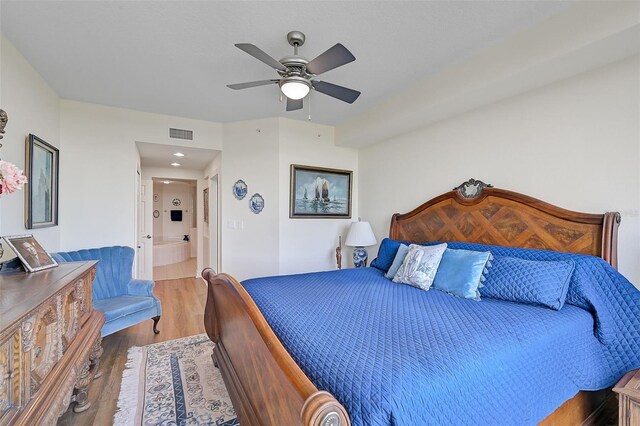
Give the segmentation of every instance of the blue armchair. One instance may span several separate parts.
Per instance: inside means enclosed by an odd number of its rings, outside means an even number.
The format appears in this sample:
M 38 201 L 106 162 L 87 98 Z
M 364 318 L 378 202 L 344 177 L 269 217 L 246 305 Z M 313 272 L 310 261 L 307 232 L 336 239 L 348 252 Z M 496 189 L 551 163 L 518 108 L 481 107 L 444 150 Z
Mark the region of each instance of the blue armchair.
M 154 296 L 153 289 L 155 285 L 154 281 L 133 279 L 132 270 L 134 251 L 131 247 L 117 246 L 93 249 L 54 253 L 53 258 L 59 263 L 77 261 L 99 260 L 93 285 L 93 308 L 105 312 L 105 323 L 100 333 L 103 337 L 148 319 L 153 319 L 153 332 L 158 335 L 157 325 L 161 315 L 161 307 L 160 300 Z

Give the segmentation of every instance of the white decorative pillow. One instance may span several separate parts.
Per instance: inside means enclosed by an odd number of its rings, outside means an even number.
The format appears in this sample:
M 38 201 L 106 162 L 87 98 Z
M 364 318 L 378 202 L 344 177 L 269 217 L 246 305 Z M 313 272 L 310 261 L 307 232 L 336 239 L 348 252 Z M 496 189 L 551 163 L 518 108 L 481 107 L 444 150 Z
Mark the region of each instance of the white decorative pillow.
M 439 265 L 443 255 L 447 247 L 446 243 L 432 246 L 422 246 L 413 244 L 409 246 L 409 250 L 402 264 L 393 279 L 394 282 L 407 284 L 425 290 L 429 290 L 434 280 Z

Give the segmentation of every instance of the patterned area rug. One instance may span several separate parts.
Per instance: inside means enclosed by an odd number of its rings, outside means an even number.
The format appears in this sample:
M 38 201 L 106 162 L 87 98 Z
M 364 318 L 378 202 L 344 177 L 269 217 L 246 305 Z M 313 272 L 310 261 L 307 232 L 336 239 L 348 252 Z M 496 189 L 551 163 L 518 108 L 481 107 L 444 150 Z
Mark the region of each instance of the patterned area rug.
M 127 363 L 123 375 L 118 402 L 118 409 L 114 417 L 114 425 L 200 425 L 235 426 L 239 424 L 219 370 L 213 366 L 211 355 L 214 344 L 203 334 L 129 349 Z

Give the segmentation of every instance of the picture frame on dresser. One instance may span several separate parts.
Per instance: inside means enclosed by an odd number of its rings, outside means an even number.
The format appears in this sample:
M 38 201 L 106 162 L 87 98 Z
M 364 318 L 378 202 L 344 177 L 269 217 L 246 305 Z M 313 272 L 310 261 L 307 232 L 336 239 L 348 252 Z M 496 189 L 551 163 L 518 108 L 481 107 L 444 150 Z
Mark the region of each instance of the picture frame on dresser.
M 290 189 L 290 218 L 329 218 L 346 219 L 351 218 L 352 192 L 352 171 L 320 167 L 291 164 Z
M 46 252 L 33 235 L 29 234 L 27 235 L 7 236 L 3 237 L 6 243 L 10 246 L 22 263 L 28 272 L 35 272 L 50 268 L 56 267 L 59 264 Z
M 58 226 L 58 194 L 59 160 L 59 150 L 35 135 L 29 134 L 26 140 L 25 158 L 26 172 L 28 182 L 25 188 L 26 205 L 25 214 L 25 228 L 30 229 Z

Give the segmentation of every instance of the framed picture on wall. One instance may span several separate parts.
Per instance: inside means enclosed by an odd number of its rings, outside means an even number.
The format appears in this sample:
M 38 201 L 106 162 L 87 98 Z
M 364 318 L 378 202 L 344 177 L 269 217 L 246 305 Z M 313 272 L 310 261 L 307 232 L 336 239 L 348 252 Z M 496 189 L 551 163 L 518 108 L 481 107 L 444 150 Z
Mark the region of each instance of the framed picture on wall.
M 290 218 L 351 218 L 352 190 L 352 171 L 308 166 L 292 164 L 290 182 Z
M 21 235 L 17 236 L 6 236 L 4 239 L 21 261 L 26 269 L 30 272 L 34 272 L 50 268 L 57 266 L 56 261 L 46 252 L 32 235 Z
M 28 182 L 25 186 L 26 190 L 25 228 L 30 229 L 57 226 L 58 222 L 58 187 L 59 165 L 59 150 L 31 133 L 26 140 L 25 160 Z

